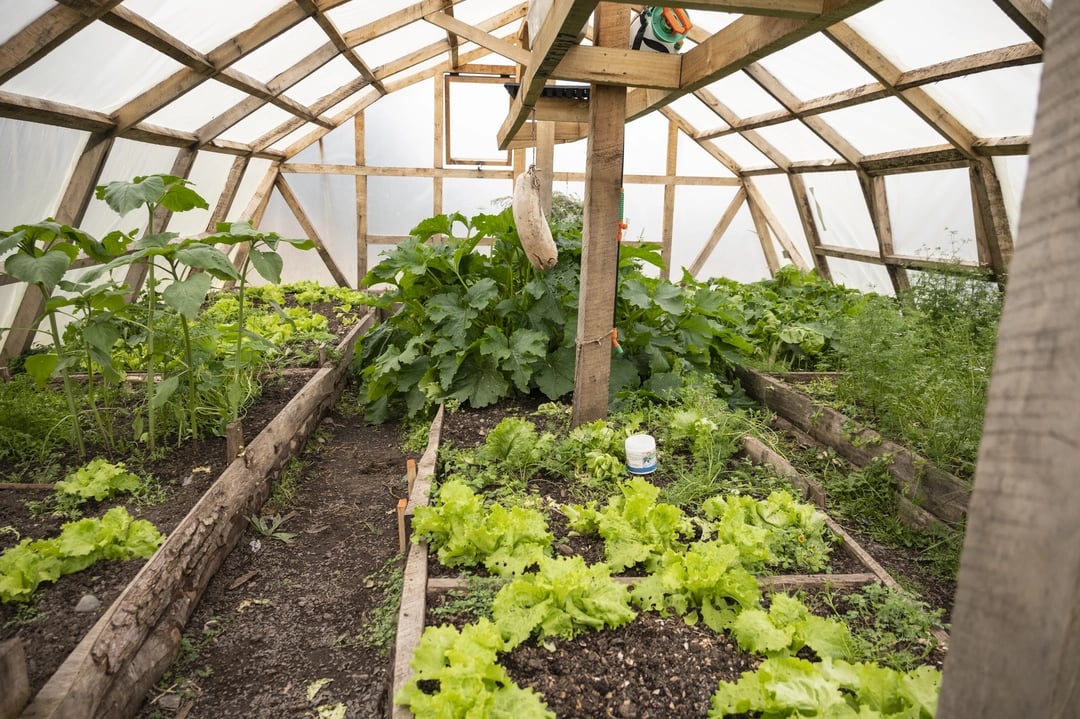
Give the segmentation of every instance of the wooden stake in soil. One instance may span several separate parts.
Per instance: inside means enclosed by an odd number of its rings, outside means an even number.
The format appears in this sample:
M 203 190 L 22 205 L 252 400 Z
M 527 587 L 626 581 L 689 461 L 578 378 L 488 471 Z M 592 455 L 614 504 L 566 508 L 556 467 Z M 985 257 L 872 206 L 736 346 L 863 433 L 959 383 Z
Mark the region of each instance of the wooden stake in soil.
M 407 490 L 409 495 L 411 496 L 414 484 L 417 477 L 417 464 L 415 460 L 411 458 L 407 460 Z
M 234 460 L 239 456 L 244 447 L 243 432 L 241 419 L 229 423 L 226 428 L 227 440 L 227 462 L 231 463 Z
M 409 501 L 405 498 L 400 498 L 396 507 L 397 518 L 400 550 L 403 554 L 406 549 L 405 511 Z
M 30 698 L 30 688 L 28 679 L 26 655 L 21 639 L 13 639 L 0 643 L 0 686 L 3 690 L 0 694 L 0 719 L 13 719 L 19 714 Z

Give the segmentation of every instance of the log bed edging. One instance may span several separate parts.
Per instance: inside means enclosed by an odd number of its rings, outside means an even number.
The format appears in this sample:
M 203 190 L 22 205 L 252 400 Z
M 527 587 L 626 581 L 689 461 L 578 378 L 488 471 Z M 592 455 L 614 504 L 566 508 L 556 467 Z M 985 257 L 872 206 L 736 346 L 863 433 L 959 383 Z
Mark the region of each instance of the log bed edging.
M 64 661 L 21 714 L 19 719 L 113 719 L 134 716 L 149 690 L 176 657 L 184 627 L 214 574 L 247 528 L 244 516 L 257 510 L 269 496 L 271 479 L 279 475 L 286 462 L 302 449 L 304 441 L 331 408 L 343 389 L 356 341 L 375 322 L 375 312 L 369 311 L 337 346 L 341 358 L 336 364 L 323 366 L 232 463 L 220 475 Z

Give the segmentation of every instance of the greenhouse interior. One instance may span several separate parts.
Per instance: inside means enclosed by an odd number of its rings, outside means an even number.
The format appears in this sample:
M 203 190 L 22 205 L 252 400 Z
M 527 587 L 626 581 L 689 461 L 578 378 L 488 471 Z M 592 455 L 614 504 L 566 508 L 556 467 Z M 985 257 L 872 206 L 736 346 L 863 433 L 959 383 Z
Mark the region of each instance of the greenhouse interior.
M 0 719 L 261 717 L 362 718 L 609 717 L 643 719 L 1074 717 L 1080 702 L 1080 486 L 1070 474 L 1080 460 L 1080 288 L 1070 275 L 1080 264 L 1080 84 L 1080 0 L 696 0 L 674 7 L 597 0 L 187 0 L 0 0 L 0 262 Z

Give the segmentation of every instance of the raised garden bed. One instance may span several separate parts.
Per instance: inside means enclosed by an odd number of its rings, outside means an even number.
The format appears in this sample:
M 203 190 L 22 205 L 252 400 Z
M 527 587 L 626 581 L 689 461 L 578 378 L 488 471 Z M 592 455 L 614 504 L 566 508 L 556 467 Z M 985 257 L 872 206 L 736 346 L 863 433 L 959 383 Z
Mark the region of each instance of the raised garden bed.
M 501 657 L 499 662 L 517 685 L 540 692 L 549 709 L 560 717 L 705 717 L 711 696 L 719 681 L 733 681 L 761 664 L 762 657 L 744 653 L 730 637 L 701 626 L 689 626 L 680 616 L 666 617 L 643 611 L 636 620 L 620 628 L 581 634 L 572 639 L 551 638 L 542 642 L 526 641 Z M 395 654 L 393 691 L 395 695 L 409 683 L 414 651 L 426 626 L 445 622 L 445 613 L 434 619 L 431 608 L 445 606 L 447 595 L 467 596 L 473 581 L 433 565 L 424 540 L 411 544 L 406 567 Z M 822 592 L 833 601 L 847 591 L 875 582 L 899 589 L 899 584 L 840 524 L 827 517 L 828 530 L 840 539 L 839 546 L 845 560 L 835 565 L 850 568 L 829 574 L 758 577 L 764 592 L 786 591 L 814 595 Z M 750 436 L 743 439 L 743 452 L 754 461 L 771 465 L 777 473 L 788 478 L 799 495 L 824 508 L 825 492 L 811 479 L 802 476 L 781 456 Z M 444 417 L 441 409 L 429 433 L 429 450 L 422 470 L 410 496 L 409 512 L 427 504 L 434 468 L 434 448 L 438 445 Z M 942 665 L 947 636 L 938 629 L 935 639 L 940 643 L 931 662 Z M 405 706 L 394 706 L 393 719 L 406 719 L 413 715 Z M 642 580 L 643 576 L 615 576 L 621 584 L 632 586 Z M 559 553 L 564 554 L 572 550 L 555 532 Z M 454 622 L 461 628 L 467 617 Z
M 337 347 L 338 363 L 322 367 L 209 486 L 165 542 L 101 616 L 23 712 L 22 717 L 112 717 L 133 715 L 147 692 L 175 656 L 181 637 L 181 630 L 211 577 L 247 528 L 247 516 L 256 513 L 268 497 L 270 484 L 335 402 L 344 385 L 354 343 L 375 317 L 370 312 Z M 101 578 L 101 572 L 83 578 L 91 586 Z

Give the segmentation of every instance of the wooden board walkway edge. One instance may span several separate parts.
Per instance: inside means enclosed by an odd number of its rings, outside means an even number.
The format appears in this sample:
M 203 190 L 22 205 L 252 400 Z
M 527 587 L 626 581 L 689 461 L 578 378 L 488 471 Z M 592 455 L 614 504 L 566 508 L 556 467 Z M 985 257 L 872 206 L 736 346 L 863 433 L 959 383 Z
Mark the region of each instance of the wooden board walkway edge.
M 906 518 L 917 526 L 933 523 L 935 519 L 955 527 L 964 521 L 971 492 L 970 485 L 903 446 L 881 437 L 876 431 L 862 427 L 834 409 L 817 403 L 801 392 L 763 373 L 747 368 L 736 368 L 736 374 L 749 395 L 790 422 L 815 440 L 832 447 L 845 459 L 861 468 L 876 458 L 890 458 L 889 470 L 899 490 L 899 497 L 908 500 L 904 505 Z
M 408 719 L 414 715 L 407 708 L 393 704 L 393 698 L 407 683 L 412 673 L 410 662 L 424 629 L 426 610 L 428 548 L 425 541 L 410 543 L 407 556 L 394 645 L 391 690 L 389 701 L 392 707 L 392 719 Z M 429 430 L 427 447 L 417 466 L 417 476 L 413 484 L 406 515 L 411 518 L 413 506 L 428 504 L 430 488 L 434 477 L 444 414 L 444 407 L 440 406 Z
M 61 665 L 21 715 L 21 719 L 114 719 L 135 716 L 145 695 L 171 663 L 179 648 L 183 628 L 213 576 L 246 529 L 245 515 L 255 512 L 269 495 L 271 480 L 279 475 L 286 462 L 303 447 L 304 441 L 334 404 L 344 386 L 356 341 L 375 322 L 375 312 L 368 312 L 338 345 L 340 362 L 321 368 L 215 481 Z

